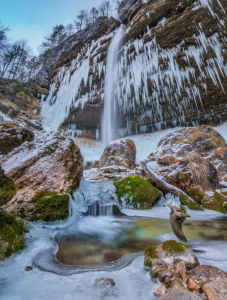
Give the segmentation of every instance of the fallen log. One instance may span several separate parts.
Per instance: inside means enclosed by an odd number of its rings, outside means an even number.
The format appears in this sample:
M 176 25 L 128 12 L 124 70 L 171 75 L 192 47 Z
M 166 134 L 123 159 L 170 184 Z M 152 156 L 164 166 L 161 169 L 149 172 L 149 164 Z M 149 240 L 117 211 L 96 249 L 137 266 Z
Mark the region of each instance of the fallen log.
M 183 205 L 187 205 L 189 207 L 188 208 L 196 210 L 203 210 L 203 208 L 195 201 L 184 192 L 178 188 L 170 184 L 165 181 L 159 176 L 149 167 L 143 161 L 139 162 L 141 163 L 142 168 L 147 176 L 151 177 L 155 183 L 156 187 L 161 190 L 164 194 L 169 193 L 171 193 L 179 197 L 180 200 Z

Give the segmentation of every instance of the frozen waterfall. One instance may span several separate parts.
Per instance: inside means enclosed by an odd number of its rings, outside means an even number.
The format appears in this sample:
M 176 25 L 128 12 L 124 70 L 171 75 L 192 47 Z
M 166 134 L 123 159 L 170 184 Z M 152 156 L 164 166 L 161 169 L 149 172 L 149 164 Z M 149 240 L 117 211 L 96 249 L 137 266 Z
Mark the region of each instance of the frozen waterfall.
M 123 34 L 123 26 L 121 26 L 116 33 L 110 44 L 107 57 L 107 63 L 105 81 L 104 109 L 104 112 L 102 128 L 103 134 L 102 139 L 104 143 L 108 143 L 108 142 L 113 140 L 117 137 L 116 134 L 116 116 L 117 112 L 116 105 L 117 104 L 116 97 L 116 90 L 118 74 L 117 61 L 118 63 L 118 55 L 120 48 L 122 40 Z

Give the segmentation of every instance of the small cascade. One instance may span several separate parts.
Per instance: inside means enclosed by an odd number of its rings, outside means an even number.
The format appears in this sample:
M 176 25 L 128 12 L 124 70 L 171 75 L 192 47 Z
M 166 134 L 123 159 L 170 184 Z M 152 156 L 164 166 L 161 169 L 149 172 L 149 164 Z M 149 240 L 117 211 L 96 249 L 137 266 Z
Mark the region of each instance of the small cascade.
M 88 209 L 85 215 L 88 216 L 95 216 L 93 217 L 100 216 L 113 216 L 113 205 L 100 205 L 98 201 L 94 202 L 96 203 L 90 204 L 88 205 Z
M 111 42 L 109 48 L 107 58 L 107 63 L 105 81 L 104 109 L 103 123 L 102 125 L 103 135 L 102 139 L 104 143 L 108 143 L 116 138 L 116 115 L 117 111 L 116 106 L 117 102 L 116 101 L 116 89 L 118 77 L 118 70 L 117 65 L 118 59 L 118 55 L 121 45 L 123 34 L 123 27 L 121 26 L 118 30 Z

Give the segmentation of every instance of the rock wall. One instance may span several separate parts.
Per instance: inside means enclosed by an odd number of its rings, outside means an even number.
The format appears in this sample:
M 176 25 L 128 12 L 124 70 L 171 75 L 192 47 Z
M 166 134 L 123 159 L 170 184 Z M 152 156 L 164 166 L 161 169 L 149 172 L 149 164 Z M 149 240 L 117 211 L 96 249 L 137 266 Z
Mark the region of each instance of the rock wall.
M 149 132 L 167 127 L 180 125 L 187 126 L 202 124 L 214 125 L 227 120 L 226 95 L 227 86 L 226 45 L 226 22 L 227 0 L 176 0 L 142 1 L 124 0 L 121 4 L 119 10 L 120 21 L 125 24 L 124 37 L 124 44 L 120 52 L 120 58 L 118 64 L 113 72 L 117 72 L 117 79 L 116 94 L 119 106 L 118 132 L 120 136 Z M 62 44 L 53 50 L 45 68 L 50 84 L 50 93 L 43 105 L 42 114 L 45 119 L 46 124 L 55 129 L 61 128 L 66 134 L 99 139 L 101 135 L 101 123 L 103 110 L 105 69 L 108 46 L 113 35 L 113 30 L 121 24 L 114 19 L 101 18 L 88 30 L 79 32 L 70 37 Z

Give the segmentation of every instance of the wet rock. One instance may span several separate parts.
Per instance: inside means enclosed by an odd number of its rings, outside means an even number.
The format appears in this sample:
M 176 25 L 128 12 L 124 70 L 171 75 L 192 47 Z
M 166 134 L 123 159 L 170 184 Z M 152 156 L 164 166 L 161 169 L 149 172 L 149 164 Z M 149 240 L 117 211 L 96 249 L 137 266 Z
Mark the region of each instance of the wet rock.
M 126 168 L 133 169 L 135 165 L 136 153 L 136 149 L 135 145 L 133 141 L 129 139 L 121 139 L 108 143 L 100 159 L 99 164 L 99 168 L 107 167 L 108 166 L 121 166 Z
M 115 181 L 114 184 L 116 187 L 116 192 L 118 197 L 118 201 L 121 203 L 123 202 L 130 207 L 132 207 L 136 209 L 148 209 L 152 208 L 152 205 L 161 199 L 162 195 L 160 191 L 155 187 L 153 186 L 144 179 L 139 177 L 140 176 L 129 176 L 125 178 L 120 180 Z
M 124 214 L 123 214 L 118 206 L 119 205 L 113 205 L 113 215 L 117 217 L 123 216 L 127 216 Z
M 158 297 L 166 294 L 167 290 L 165 286 L 162 284 L 157 284 L 155 287 L 154 293 L 153 294 Z
M 0 207 L 10 201 L 16 193 L 17 192 L 17 188 L 13 181 L 9 178 L 5 176 L 4 171 L 0 165 Z
M 227 274 L 226 272 L 219 269 L 218 268 L 206 265 L 200 265 L 202 266 L 198 266 L 190 273 L 188 281 L 190 280 L 190 278 L 197 282 L 198 283 L 200 283 L 200 287 L 202 287 L 206 282 L 213 281 L 220 281 L 224 279 L 227 279 Z
M 4 122 L 0 123 L 0 154 L 4 154 L 5 155 L 12 151 L 14 148 L 18 147 L 27 141 L 33 141 L 34 137 L 34 132 L 31 130 L 24 127 L 20 126 L 13 122 L 7 121 L 9 122 Z
M 83 173 L 83 158 L 79 149 L 70 138 L 62 138 L 59 134 L 52 132 L 40 132 L 32 142 L 27 142 L 22 145 L 4 157 L 2 161 L 2 167 L 5 171 L 5 174 L 14 181 L 18 188 L 16 195 L 2 208 L 7 211 L 18 215 L 29 220 L 41 219 L 46 220 L 65 219 L 68 215 L 68 209 L 69 197 L 67 193 L 71 192 L 78 187 Z
M 115 282 L 114 280 L 109 278 L 104 277 L 102 278 L 95 279 L 93 286 L 99 289 L 104 290 L 108 290 L 112 288 L 114 285 L 115 287 Z
M 186 287 L 181 280 L 177 279 L 175 281 L 174 279 L 172 286 L 170 287 L 170 291 L 176 291 L 185 290 L 186 288 Z
M 173 291 L 165 295 L 158 298 L 156 299 L 161 300 L 192 300 L 200 300 L 202 299 L 198 296 L 188 291 L 184 290 L 179 290 L 181 291 Z
M 85 166 L 84 169 L 85 170 L 89 170 L 93 168 L 98 168 L 99 166 L 99 161 L 87 161 Z
M 198 260 L 191 248 L 185 244 L 170 240 L 158 245 L 150 246 L 145 247 L 145 254 L 144 265 L 150 267 L 151 267 L 151 277 L 156 273 L 155 277 L 159 276 L 160 272 L 165 265 L 166 264 L 169 269 L 173 269 L 174 265 L 179 262 L 183 261 L 187 270 L 191 270 L 198 266 L 199 264 Z M 180 269 L 183 271 L 183 265 L 178 265 L 175 270 Z M 159 268 L 157 272 L 155 268 Z
M 200 283 L 195 280 L 194 280 L 191 278 L 189 278 L 187 282 L 189 290 L 192 291 L 198 291 L 198 293 L 201 289 Z
M 182 279 L 180 280 L 185 281 L 187 277 L 186 271 L 187 272 L 186 268 L 185 263 L 184 261 L 179 261 L 181 262 L 176 263 L 173 268 L 173 272 L 175 276 L 176 279 Z
M 33 267 L 31 266 L 26 266 L 25 269 L 25 271 L 29 271 L 33 270 Z
M 227 298 L 227 279 L 222 279 L 224 280 L 214 281 L 208 282 L 204 284 L 202 288 L 206 295 L 208 299 L 209 300 L 226 300 Z

